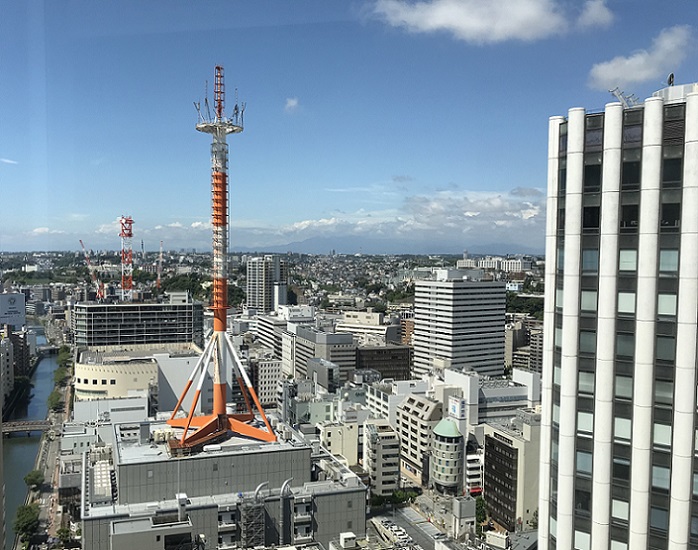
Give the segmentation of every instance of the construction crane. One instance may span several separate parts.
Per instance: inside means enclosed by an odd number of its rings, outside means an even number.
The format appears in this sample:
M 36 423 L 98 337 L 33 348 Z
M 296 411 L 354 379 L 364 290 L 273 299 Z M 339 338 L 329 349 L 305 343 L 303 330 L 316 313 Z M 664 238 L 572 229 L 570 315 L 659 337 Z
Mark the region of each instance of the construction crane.
M 160 290 L 161 286 L 161 274 L 162 270 L 163 250 L 163 242 L 161 239 L 160 244 L 159 257 L 157 267 L 157 278 L 156 287 L 158 291 Z
M 84 254 L 85 260 L 91 275 L 92 280 L 95 285 L 96 289 L 96 296 L 98 301 L 104 300 L 104 284 L 100 280 L 97 275 L 96 270 L 93 270 L 91 264 L 88 252 L 82 240 L 79 240 Z

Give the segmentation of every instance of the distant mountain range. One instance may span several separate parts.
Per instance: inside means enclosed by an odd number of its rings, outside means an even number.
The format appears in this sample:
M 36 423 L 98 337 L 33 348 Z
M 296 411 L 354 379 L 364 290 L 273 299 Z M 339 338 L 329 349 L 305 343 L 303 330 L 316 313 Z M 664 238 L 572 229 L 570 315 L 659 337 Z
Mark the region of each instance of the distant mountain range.
M 240 252 L 256 252 L 279 253 L 291 252 L 309 254 L 328 254 L 332 251 L 339 254 L 461 254 L 466 250 L 471 254 L 482 255 L 482 254 L 499 255 L 513 254 L 544 255 L 544 246 L 539 248 L 509 243 L 463 244 L 424 241 L 371 238 L 369 239 L 351 236 L 339 237 L 314 237 L 303 240 L 280 245 L 252 248 L 233 245 L 234 250 Z

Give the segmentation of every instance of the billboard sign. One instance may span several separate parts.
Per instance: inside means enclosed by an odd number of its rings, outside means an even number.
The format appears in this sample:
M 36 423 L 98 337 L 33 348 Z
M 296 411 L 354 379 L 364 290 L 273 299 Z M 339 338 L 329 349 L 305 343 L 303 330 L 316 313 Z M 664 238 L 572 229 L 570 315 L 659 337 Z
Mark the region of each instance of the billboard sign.
M 19 328 L 26 324 L 25 294 L 21 293 L 5 293 L 0 295 L 0 325 L 9 324 Z

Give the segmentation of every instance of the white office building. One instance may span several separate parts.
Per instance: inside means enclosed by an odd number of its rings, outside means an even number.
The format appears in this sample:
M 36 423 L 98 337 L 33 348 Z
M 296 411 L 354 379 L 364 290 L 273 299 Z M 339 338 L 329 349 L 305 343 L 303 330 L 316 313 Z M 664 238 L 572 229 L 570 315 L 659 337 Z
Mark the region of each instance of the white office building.
M 546 279 L 539 528 L 540 550 L 605 550 L 686 549 L 698 547 L 698 469 L 696 431 L 696 389 L 698 278 L 698 84 L 665 88 L 638 106 L 627 106 L 627 101 L 607 104 L 603 112 L 588 112 L 580 108 L 571 109 L 566 117 L 552 117 L 549 122 L 548 217 L 546 237 Z
M 261 312 L 267 312 L 274 311 L 278 306 L 287 304 L 288 276 L 288 270 L 286 261 L 275 255 L 266 255 L 262 257 L 250 258 L 247 263 L 247 285 L 246 289 L 247 299 L 247 307 L 256 309 Z
M 496 375 L 502 374 L 504 368 L 506 295 L 504 283 L 496 282 L 474 282 L 440 277 L 437 273 L 437 280 L 417 281 L 415 286 L 414 351 L 413 369 L 415 377 L 434 371 L 441 372 L 446 368 L 473 370 L 481 374 Z

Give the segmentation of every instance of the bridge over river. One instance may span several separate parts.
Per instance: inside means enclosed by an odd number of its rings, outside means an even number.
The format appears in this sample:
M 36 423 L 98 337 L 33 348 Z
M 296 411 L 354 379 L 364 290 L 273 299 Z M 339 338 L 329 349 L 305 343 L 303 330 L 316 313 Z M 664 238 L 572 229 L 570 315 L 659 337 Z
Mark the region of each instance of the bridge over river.
M 22 420 L 18 421 L 2 422 L 2 434 L 23 433 L 35 432 L 37 431 L 44 432 L 48 430 L 52 427 L 52 423 L 46 420 Z

